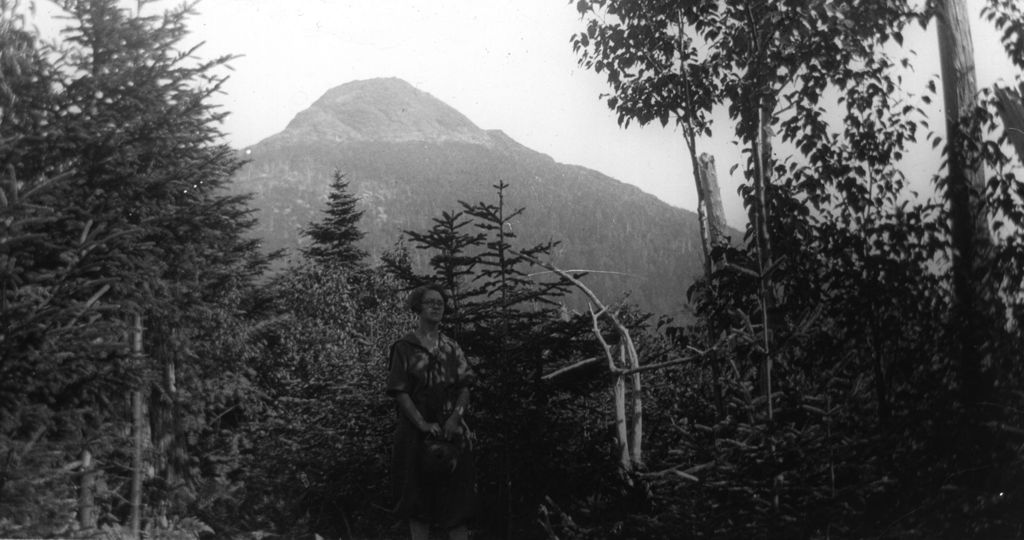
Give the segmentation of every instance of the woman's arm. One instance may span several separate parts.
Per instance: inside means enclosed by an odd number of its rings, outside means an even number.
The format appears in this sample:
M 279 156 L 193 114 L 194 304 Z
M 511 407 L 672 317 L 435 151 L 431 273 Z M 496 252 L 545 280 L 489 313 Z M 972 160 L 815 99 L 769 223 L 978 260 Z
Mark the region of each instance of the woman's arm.
M 462 417 L 469 403 L 470 395 L 470 391 L 468 387 L 462 387 L 459 392 L 453 412 L 449 417 L 445 423 L 444 430 L 444 434 L 445 438 L 450 438 L 457 434 L 461 431 L 461 423 Z
M 403 415 L 420 431 L 435 436 L 441 435 L 441 427 L 436 423 L 430 423 L 426 422 L 406 391 L 395 394 L 395 398 Z

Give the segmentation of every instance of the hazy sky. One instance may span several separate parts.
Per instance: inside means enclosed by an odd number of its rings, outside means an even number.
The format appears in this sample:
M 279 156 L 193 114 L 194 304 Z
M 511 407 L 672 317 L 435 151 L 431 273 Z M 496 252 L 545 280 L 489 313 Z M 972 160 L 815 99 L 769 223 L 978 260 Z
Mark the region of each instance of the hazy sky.
M 483 129 L 501 129 L 521 143 L 565 163 L 582 165 L 635 185 L 673 205 L 695 210 L 696 196 L 684 143 L 677 129 L 654 127 L 621 129 L 599 95 L 608 91 L 603 77 L 577 67 L 569 36 L 583 28 L 572 2 L 565 0 L 290 0 L 202 0 L 190 25 L 196 39 L 206 41 L 198 54 L 206 58 L 226 54 L 240 54 L 220 102 L 231 114 L 223 127 L 231 144 L 241 149 L 282 130 L 295 114 L 306 108 L 329 89 L 349 81 L 378 77 L 399 77 L 454 107 Z M 998 79 L 1012 80 L 1012 72 L 991 27 L 977 18 L 981 0 L 967 0 L 972 11 L 979 84 L 987 85 Z M 728 177 L 729 168 L 741 158 L 727 133 L 732 129 L 722 124 L 700 150 L 715 154 L 729 223 L 740 227 L 746 218 L 735 191 L 740 181 Z M 907 45 L 917 50 L 916 74 L 906 84 L 919 87 L 939 70 L 934 29 L 908 32 Z M 935 158 L 924 152 L 907 165 L 926 179 L 938 165 Z M 937 114 L 933 126 L 941 125 Z

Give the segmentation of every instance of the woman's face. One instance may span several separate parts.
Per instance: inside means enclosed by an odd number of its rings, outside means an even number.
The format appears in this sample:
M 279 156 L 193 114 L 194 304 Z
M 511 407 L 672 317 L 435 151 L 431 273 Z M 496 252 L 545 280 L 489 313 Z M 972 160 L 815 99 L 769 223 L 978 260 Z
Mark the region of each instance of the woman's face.
M 430 322 L 440 322 L 444 315 L 445 306 L 443 298 L 439 292 L 432 290 L 427 290 L 422 297 L 421 306 L 420 317 Z

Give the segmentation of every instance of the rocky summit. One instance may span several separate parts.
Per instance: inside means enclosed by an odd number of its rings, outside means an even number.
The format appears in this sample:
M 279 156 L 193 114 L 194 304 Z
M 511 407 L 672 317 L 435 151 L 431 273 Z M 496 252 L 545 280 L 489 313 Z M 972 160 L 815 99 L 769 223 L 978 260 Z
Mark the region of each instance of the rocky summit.
M 553 262 L 564 268 L 596 271 L 586 279 L 605 301 L 615 301 L 626 295 L 641 307 L 659 313 L 677 313 L 685 308 L 685 291 L 702 270 L 698 220 L 695 213 L 671 206 L 649 194 L 590 169 L 558 163 L 546 155 L 520 145 L 502 132 L 482 130 L 455 109 L 398 78 L 353 81 L 330 90 L 290 122 L 286 129 L 243 151 L 250 162 L 240 170 L 233 189 L 252 194 L 259 221 L 256 231 L 268 249 L 293 249 L 301 245 L 300 228 L 322 216 L 333 171 L 344 173 L 365 214 L 359 226 L 367 233 L 362 246 L 375 257 L 396 244 L 404 230 L 426 231 L 443 211 L 459 211 L 459 202 L 497 202 L 494 187 L 500 180 L 510 184 L 506 202 L 510 209 L 523 207 L 527 210 L 509 224 L 524 246 L 551 239 L 561 241 Z
M 400 79 L 388 78 L 352 82 L 330 90 L 308 108 L 296 115 L 283 132 L 268 139 L 268 143 L 284 144 L 314 140 L 339 143 L 364 142 L 425 142 L 434 143 L 455 142 L 488 145 L 492 142 L 489 136 L 456 110 Z

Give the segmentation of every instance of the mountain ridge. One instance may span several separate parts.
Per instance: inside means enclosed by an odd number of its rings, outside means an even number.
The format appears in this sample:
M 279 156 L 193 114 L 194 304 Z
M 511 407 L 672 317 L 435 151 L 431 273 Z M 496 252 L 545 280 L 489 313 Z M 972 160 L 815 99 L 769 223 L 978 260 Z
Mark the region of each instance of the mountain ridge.
M 306 110 L 298 113 L 286 129 L 246 149 L 250 161 L 238 173 L 235 190 L 253 193 L 259 219 L 257 233 L 269 249 L 299 247 L 303 242 L 298 229 L 322 215 L 333 171 L 344 173 L 364 215 L 359 225 L 367 234 L 361 246 L 376 258 L 397 242 L 403 230 L 425 231 L 442 211 L 459 211 L 458 202 L 495 201 L 494 185 L 500 180 L 510 184 L 506 200 L 509 209 L 525 207 L 526 211 L 511 225 L 524 245 L 553 239 L 562 241 L 552 262 L 567 267 L 616 272 L 587 277 L 593 288 L 608 301 L 632 290 L 632 300 L 655 312 L 668 313 L 684 309 L 686 288 L 702 270 L 697 215 L 675 207 L 640 189 L 583 166 L 558 163 L 551 157 L 524 146 L 499 130 L 482 130 L 455 109 L 399 79 L 374 79 L 351 82 L 331 89 Z

